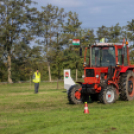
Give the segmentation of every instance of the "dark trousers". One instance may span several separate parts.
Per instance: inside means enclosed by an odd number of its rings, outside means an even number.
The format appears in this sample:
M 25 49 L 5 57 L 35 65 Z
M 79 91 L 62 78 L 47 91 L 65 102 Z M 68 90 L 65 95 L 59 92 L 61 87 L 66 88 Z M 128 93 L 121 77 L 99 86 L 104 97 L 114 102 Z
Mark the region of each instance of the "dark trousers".
M 39 83 L 36 83 L 34 84 L 35 88 L 35 93 L 38 93 Z

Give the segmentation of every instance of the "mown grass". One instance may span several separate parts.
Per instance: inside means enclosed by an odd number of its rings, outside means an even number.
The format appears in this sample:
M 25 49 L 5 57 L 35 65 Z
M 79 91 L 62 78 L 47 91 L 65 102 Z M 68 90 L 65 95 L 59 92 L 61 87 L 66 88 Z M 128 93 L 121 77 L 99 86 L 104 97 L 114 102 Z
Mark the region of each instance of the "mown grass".
M 39 94 L 34 94 L 34 88 L 32 84 L 32 90 L 30 90 L 30 85 L 24 83 L 22 84 L 0 85 L 0 134 L 108 134 L 134 134 L 134 128 L 133 126 L 134 122 L 134 101 L 127 102 L 123 101 L 118 101 L 115 103 L 110 105 L 106 105 L 96 102 L 87 104 L 90 114 L 83 114 L 84 108 L 84 104 L 76 105 L 72 105 L 68 104 L 67 96 L 66 92 L 63 88 L 63 83 L 59 83 L 59 89 L 56 89 L 58 84 L 54 83 L 41 83 L 40 86 Z

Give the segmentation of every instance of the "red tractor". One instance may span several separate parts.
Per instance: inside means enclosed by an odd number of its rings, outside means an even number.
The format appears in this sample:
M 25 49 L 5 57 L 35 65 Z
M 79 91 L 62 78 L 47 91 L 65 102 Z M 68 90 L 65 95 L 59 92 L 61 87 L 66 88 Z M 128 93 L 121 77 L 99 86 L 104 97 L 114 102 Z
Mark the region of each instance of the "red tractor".
M 75 82 L 79 84 L 76 84 L 71 86 L 68 91 L 68 99 L 70 103 L 77 104 L 84 102 L 89 100 L 89 95 L 92 101 L 97 101 L 97 100 L 105 104 L 107 104 L 114 103 L 119 97 L 120 95 L 120 99 L 123 100 L 130 101 L 134 99 L 134 65 L 130 65 L 128 45 L 128 42 L 124 43 L 121 44 L 117 43 L 99 43 L 95 45 L 85 48 L 84 63 L 84 74 L 83 76 L 84 82 Z M 87 62 L 87 58 L 86 60 L 88 53 L 90 56 Z

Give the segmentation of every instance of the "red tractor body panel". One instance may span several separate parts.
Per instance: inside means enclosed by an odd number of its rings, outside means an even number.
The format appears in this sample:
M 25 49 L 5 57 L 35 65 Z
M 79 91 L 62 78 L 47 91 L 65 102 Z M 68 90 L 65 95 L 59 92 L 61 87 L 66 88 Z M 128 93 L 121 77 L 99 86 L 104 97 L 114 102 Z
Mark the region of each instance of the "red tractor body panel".
M 131 65 L 127 66 L 121 66 L 121 70 L 120 73 L 124 73 L 128 70 L 134 70 L 134 65 Z

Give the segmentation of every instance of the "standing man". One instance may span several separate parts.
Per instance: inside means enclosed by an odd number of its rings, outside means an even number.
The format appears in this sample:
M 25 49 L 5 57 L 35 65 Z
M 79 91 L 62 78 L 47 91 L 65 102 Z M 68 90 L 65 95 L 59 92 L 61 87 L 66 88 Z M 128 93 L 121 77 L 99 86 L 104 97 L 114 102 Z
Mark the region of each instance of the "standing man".
M 33 81 L 35 84 L 34 83 L 35 87 L 35 93 L 38 93 L 39 84 L 41 76 L 39 71 L 37 70 L 39 69 L 37 69 L 33 76 Z

